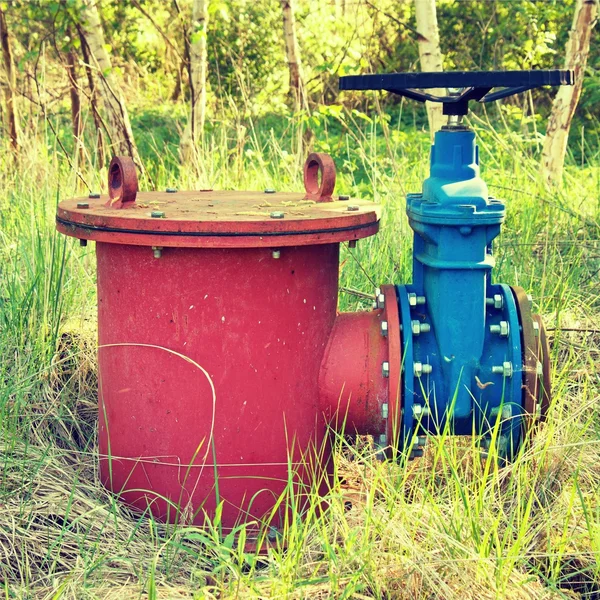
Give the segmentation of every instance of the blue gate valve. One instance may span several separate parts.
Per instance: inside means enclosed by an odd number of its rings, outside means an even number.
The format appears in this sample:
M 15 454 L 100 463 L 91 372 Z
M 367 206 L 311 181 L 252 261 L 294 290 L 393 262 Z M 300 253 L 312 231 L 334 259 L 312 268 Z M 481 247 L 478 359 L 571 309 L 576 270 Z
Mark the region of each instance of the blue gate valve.
M 407 194 L 406 209 L 410 225 L 414 232 L 412 283 L 396 286 L 401 329 L 402 361 L 402 403 L 401 426 L 389 452 L 399 451 L 410 458 L 421 455 L 425 434 L 477 435 L 486 450 L 494 442 L 498 457 L 512 459 L 535 423 L 545 418 L 550 402 L 550 370 L 549 349 L 541 316 L 532 314 L 530 298 L 522 288 L 491 282 L 494 263 L 492 245 L 505 218 L 505 203 L 489 195 L 487 186 L 480 176 L 479 155 L 474 132 L 461 122 L 470 101 L 488 102 L 544 85 L 573 85 L 573 71 L 511 71 L 489 72 L 403 73 L 341 77 L 340 90 L 384 90 L 419 101 L 441 102 L 449 123 L 436 132 L 431 152 L 430 175 L 424 182 L 422 193 Z M 448 96 L 435 96 L 422 90 L 446 87 Z

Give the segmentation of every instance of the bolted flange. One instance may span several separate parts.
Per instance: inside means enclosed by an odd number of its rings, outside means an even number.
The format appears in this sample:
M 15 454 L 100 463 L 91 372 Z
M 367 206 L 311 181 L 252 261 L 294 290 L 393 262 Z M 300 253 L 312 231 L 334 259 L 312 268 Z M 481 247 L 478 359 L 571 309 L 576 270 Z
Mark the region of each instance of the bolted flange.
M 411 323 L 411 327 L 413 335 L 420 335 L 421 333 L 425 333 L 429 332 L 431 328 L 430 324 L 421 322 L 417 320 L 413 320 Z
M 419 404 L 414 404 L 413 407 L 413 417 L 416 419 L 430 415 L 430 411 L 429 407 L 426 407 Z
M 499 414 L 502 420 L 510 419 L 513 415 L 512 406 L 509 404 L 505 404 L 491 409 L 490 414 L 491 418 L 497 418 Z
M 390 371 L 390 365 L 388 361 L 384 361 L 382 364 L 382 374 L 385 378 L 389 377 Z
M 419 296 L 415 293 L 408 293 L 409 306 L 413 307 L 419 305 L 424 305 L 426 302 L 426 298 L 423 296 Z
M 415 362 L 413 366 L 414 372 L 415 377 L 421 378 L 420 377 L 424 374 L 430 374 L 432 371 L 432 366 L 428 364 L 424 364 L 420 362 Z
M 508 361 L 504 361 L 502 366 L 492 366 L 492 373 L 497 374 L 501 374 L 505 377 L 512 377 L 513 371 L 512 363 Z
M 490 298 L 486 298 L 486 305 L 494 308 L 500 310 L 503 308 L 504 304 L 504 300 L 502 295 L 500 294 L 495 294 Z
M 510 329 L 507 321 L 502 320 L 499 324 L 490 325 L 490 332 L 494 334 L 498 334 L 502 337 L 508 337 Z

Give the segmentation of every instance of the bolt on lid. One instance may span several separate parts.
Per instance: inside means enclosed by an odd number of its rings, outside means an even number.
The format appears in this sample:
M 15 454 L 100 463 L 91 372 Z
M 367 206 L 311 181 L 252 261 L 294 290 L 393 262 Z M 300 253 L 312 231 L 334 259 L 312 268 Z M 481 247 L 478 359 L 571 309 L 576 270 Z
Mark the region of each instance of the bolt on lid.
M 347 202 L 332 199 L 335 182 L 335 165 L 327 154 L 310 154 L 304 168 L 305 193 L 250 191 L 178 191 L 174 188 L 158 192 L 137 192 L 137 178 L 132 160 L 126 157 L 114 157 L 109 168 L 109 195 L 63 200 L 57 208 L 57 228 L 61 233 L 78 238 L 111 243 L 171 247 L 274 247 L 334 243 L 371 236 L 379 230 L 380 206 L 372 202 L 353 199 L 353 210 L 349 212 Z

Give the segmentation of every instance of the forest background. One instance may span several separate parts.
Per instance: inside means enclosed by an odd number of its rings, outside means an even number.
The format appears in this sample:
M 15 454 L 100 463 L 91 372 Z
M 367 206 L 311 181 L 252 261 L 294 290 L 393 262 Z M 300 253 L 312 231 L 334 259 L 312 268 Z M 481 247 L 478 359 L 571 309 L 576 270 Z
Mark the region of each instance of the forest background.
M 598 282 L 600 268 L 600 47 L 593 33 L 598 0 L 437 0 L 297 0 L 224 0 L 22 1 L 0 2 L 2 137 L 0 149 L 0 587 L 6 598 L 224 598 L 228 597 L 361 598 L 600 598 L 600 452 Z M 141 189 L 189 188 L 301 190 L 302 165 L 309 151 L 330 152 L 338 167 L 338 191 L 382 202 L 385 210 L 381 234 L 342 252 L 340 307 L 347 310 L 369 307 L 373 284 L 409 281 L 411 238 L 404 214 L 404 193 L 419 190 L 428 169 L 429 115 L 423 106 L 385 94 L 338 92 L 339 75 L 422 70 L 423 42 L 439 43 L 439 67 L 448 70 L 491 70 L 564 68 L 571 39 L 587 45 L 590 53 L 573 55 L 582 94 L 574 99 L 564 157 L 546 145 L 556 89 L 539 89 L 487 106 L 475 106 L 468 120 L 477 132 L 484 175 L 492 191 L 508 200 L 508 219 L 497 245 L 497 279 L 533 290 L 536 306 L 551 332 L 554 373 L 554 401 L 550 417 L 531 446 L 513 464 L 500 468 L 480 459 L 478 444 L 443 437 L 430 440 L 424 459 L 393 466 L 378 463 L 366 449 L 344 445 L 337 458 L 354 493 L 351 511 L 339 489 L 332 489 L 330 517 L 296 523 L 287 550 L 274 548 L 266 558 L 251 555 L 233 538 L 222 539 L 217 531 L 165 526 L 130 512 L 98 484 L 96 451 L 95 274 L 93 247 L 81 248 L 53 231 L 56 201 L 106 189 L 106 167 L 113 154 L 129 154 L 137 162 Z M 589 18 L 576 29 L 577 16 L 585 7 Z

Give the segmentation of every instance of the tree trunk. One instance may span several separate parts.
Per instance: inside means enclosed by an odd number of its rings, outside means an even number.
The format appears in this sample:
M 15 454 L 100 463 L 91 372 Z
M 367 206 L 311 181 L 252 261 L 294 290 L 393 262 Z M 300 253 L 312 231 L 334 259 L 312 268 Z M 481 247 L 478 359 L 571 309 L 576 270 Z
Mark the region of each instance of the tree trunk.
M 440 46 L 435 0 L 415 0 L 416 19 L 418 39 L 418 45 L 421 68 L 422 72 L 442 72 L 442 57 Z M 426 105 L 431 136 L 444 125 L 446 120 L 442 113 L 442 103 L 427 102 Z M 440 89 L 433 89 L 431 93 L 437 95 L 445 95 L 447 91 Z
M 67 63 L 66 68 L 68 76 L 70 88 L 71 110 L 74 145 L 75 154 L 78 160 L 78 164 L 81 169 L 85 159 L 82 132 L 81 105 L 79 91 L 79 87 L 77 81 L 77 60 L 74 49 L 70 48 L 67 55 Z M 69 32 L 66 33 L 71 37 Z
M 206 114 L 207 47 L 208 7 L 209 0 L 193 0 L 192 13 L 192 24 L 189 34 L 189 54 L 190 116 L 180 143 L 180 151 L 183 160 L 188 162 L 195 154 L 204 129 Z
M 110 58 L 105 48 L 105 41 L 97 5 L 97 0 L 84 0 L 81 12 L 81 29 L 89 51 L 91 64 L 95 69 L 100 79 L 99 92 L 102 97 L 108 120 L 107 124 L 114 154 L 130 156 L 137 165 L 141 172 L 145 173 L 132 132 L 127 110 L 119 84 L 113 72 Z
M 289 86 L 294 105 L 296 111 L 306 107 L 306 102 L 299 47 L 296 32 L 294 12 L 294 0 L 281 0 L 286 57 L 289 70 Z
M 0 5 L 0 41 L 2 48 L 3 65 L 6 77 L 6 84 L 4 88 L 4 93 L 7 127 L 8 133 L 13 151 L 18 154 L 20 146 L 20 132 L 15 101 L 16 81 L 11 49 L 9 35 L 4 12 Z
M 572 69 L 575 73 L 575 84 L 571 86 L 561 86 L 558 90 L 553 103 L 552 110 L 548 123 L 542 154 L 542 176 L 546 182 L 553 183 L 561 181 L 568 141 L 569 131 L 574 113 L 580 97 L 585 69 L 589 52 L 591 35 L 598 13 L 598 0 L 576 0 L 574 16 L 572 26 L 566 49 L 565 64 L 565 69 Z
M 106 163 L 106 154 L 103 133 L 103 123 L 99 111 L 96 87 L 90 61 L 90 55 L 86 40 L 80 27 L 78 27 L 79 39 L 85 66 L 86 75 L 90 92 L 89 98 L 95 129 L 98 158 L 98 165 L 102 168 Z

